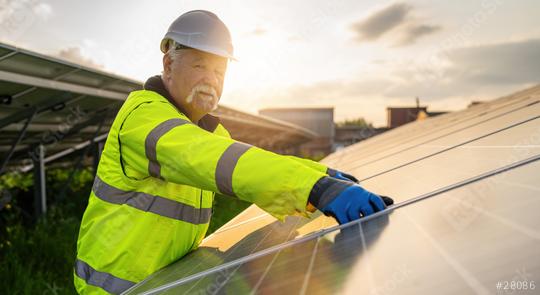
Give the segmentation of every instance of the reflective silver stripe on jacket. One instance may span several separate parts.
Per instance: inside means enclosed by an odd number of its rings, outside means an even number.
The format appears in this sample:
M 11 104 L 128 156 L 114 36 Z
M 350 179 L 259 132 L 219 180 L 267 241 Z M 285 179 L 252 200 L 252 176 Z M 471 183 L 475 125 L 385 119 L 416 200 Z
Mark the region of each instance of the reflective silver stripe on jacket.
M 217 187 L 221 193 L 230 196 L 235 196 L 232 185 L 232 176 L 235 168 L 239 159 L 251 146 L 240 142 L 235 142 L 226 149 L 220 158 L 217 164 L 215 174 L 215 179 Z
M 93 187 L 93 191 L 96 196 L 102 200 L 110 203 L 119 204 L 125 204 L 140 210 L 157 214 L 162 216 L 179 220 L 195 224 L 204 224 L 209 222 L 211 217 L 212 212 L 212 208 L 196 208 L 190 205 L 158 196 L 151 195 L 143 192 L 127 191 L 121 190 L 108 184 L 103 181 L 96 175 Z
M 173 128 L 179 126 L 186 124 L 190 124 L 192 122 L 177 118 L 173 118 L 165 121 L 161 123 L 153 129 L 150 132 L 146 138 L 145 143 L 145 150 L 146 156 L 149 160 L 149 164 L 148 169 L 150 175 L 157 178 L 161 178 L 161 167 L 157 159 L 157 154 L 156 149 L 158 140 L 165 134 Z
M 136 284 L 130 281 L 119 278 L 109 273 L 97 271 L 85 262 L 77 258 L 75 265 L 75 271 L 78 277 L 86 281 L 87 284 L 99 287 L 110 293 L 119 294 Z

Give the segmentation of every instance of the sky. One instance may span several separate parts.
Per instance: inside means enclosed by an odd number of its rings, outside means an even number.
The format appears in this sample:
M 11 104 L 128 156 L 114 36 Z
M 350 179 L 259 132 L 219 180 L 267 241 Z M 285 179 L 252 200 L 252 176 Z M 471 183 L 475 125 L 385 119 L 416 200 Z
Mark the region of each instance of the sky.
M 159 44 L 170 23 L 184 12 L 195 9 L 205 9 L 216 13 L 230 29 L 238 61 L 229 63 L 221 104 L 254 113 L 259 109 L 271 107 L 335 107 L 335 121 L 362 117 L 376 126 L 386 126 L 386 106 L 414 106 L 416 97 L 432 111 L 457 110 L 465 108 L 472 101 L 493 99 L 538 84 L 540 80 L 540 0 L 399 1 L 316 1 L 312 0 L 290 1 L 124 1 L 80 1 L 0 0 L 0 42 L 62 58 L 140 81 L 161 72 L 162 60 Z

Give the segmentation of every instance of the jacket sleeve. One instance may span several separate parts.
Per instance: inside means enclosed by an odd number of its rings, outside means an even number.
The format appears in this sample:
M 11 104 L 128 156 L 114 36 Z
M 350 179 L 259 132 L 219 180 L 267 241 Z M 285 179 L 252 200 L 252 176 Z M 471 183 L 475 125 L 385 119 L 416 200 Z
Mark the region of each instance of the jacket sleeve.
M 287 157 L 300 163 L 317 171 L 327 174 L 328 168 L 327 166 L 319 162 L 314 161 L 309 159 L 297 157 L 296 156 L 288 155 Z
M 119 132 L 123 161 L 139 174 L 158 178 L 175 183 L 193 186 L 238 198 L 255 204 L 282 221 L 286 215 L 305 213 L 309 194 L 315 183 L 326 174 L 313 169 L 289 157 L 280 155 L 221 136 L 208 132 L 189 121 L 187 117 L 177 111 L 172 105 L 158 101 L 139 105 L 125 119 Z

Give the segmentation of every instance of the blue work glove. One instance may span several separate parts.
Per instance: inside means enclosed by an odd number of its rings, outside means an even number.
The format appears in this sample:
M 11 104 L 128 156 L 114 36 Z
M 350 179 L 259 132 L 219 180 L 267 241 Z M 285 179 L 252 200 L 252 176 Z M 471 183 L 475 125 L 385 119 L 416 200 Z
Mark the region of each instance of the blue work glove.
M 314 186 L 309 197 L 309 203 L 321 211 L 328 216 L 332 216 L 341 224 L 356 220 L 362 217 L 368 216 L 374 213 L 385 209 L 386 205 L 382 198 L 349 181 L 345 181 L 330 177 L 322 177 Z
M 359 182 L 357 178 L 349 174 L 330 168 L 327 169 L 327 174 L 332 177 L 338 179 L 346 181 L 350 181 L 355 183 L 359 183 Z
M 331 168 L 327 168 L 327 174 L 332 177 L 338 179 L 346 181 L 350 181 L 359 184 L 359 182 L 357 178 L 352 175 Z M 379 195 L 383 200 L 386 206 L 391 206 L 394 202 L 392 198 L 385 196 Z

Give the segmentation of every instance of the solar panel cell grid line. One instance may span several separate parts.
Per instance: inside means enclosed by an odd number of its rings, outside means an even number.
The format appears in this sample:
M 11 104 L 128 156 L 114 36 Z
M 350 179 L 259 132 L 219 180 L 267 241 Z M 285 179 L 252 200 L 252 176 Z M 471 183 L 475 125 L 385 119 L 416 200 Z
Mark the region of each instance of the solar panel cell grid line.
M 359 179 L 366 179 L 387 170 L 394 169 L 399 166 L 449 149 L 455 146 L 463 145 L 463 143 L 479 140 L 487 135 L 499 132 L 503 132 L 509 126 L 520 124 L 528 119 L 537 117 L 540 112 L 540 104 L 536 104 L 526 108 L 510 114 L 507 116 L 502 116 L 494 120 L 487 121 L 483 123 L 437 139 L 433 141 L 426 141 L 423 145 L 421 141 L 415 147 L 409 148 L 405 147 L 402 152 L 395 152 L 377 160 L 367 164 L 363 164 L 362 161 L 356 161 L 352 158 L 342 164 L 338 163 L 333 163 L 333 167 L 339 167 L 345 171 L 355 171 L 355 176 Z
M 432 123 L 432 120 L 436 120 L 441 119 L 436 117 L 432 119 L 421 121 L 413 122 L 399 127 L 399 128 L 390 130 L 373 137 L 371 137 L 363 141 L 361 145 L 352 145 L 344 148 L 330 155 L 323 160 L 326 161 L 330 161 L 340 157 L 340 156 L 348 153 L 352 150 L 372 150 L 379 146 L 387 146 L 392 142 L 399 141 L 399 138 L 404 136 L 407 134 L 412 134 L 423 131 L 426 131 Z
M 371 293 L 408 294 L 439 293 L 443 294 L 470 293 L 497 293 L 496 282 L 515 280 L 539 281 L 540 269 L 536 259 L 540 253 L 538 246 L 540 234 L 537 229 L 540 224 L 537 213 L 540 208 L 538 196 L 540 177 L 540 162 L 537 161 L 457 189 L 398 209 L 388 214 L 284 248 L 267 271 L 267 265 L 276 256 L 268 255 L 244 263 L 234 273 L 228 269 L 222 269 L 199 280 L 189 281 L 167 290 L 162 294 L 179 294 L 190 288 L 190 292 L 235 293 L 241 292 L 272 293 L 283 293 L 298 292 L 304 284 L 307 271 L 311 267 L 310 277 L 306 292 L 310 294 L 342 293 L 347 294 Z M 229 276 L 225 285 L 220 284 L 224 276 Z M 257 291 L 252 288 L 261 282 Z
M 430 140 L 407 147 L 400 151 L 392 153 L 388 155 L 364 164 L 356 164 L 356 167 L 361 167 L 369 169 L 373 166 L 377 166 L 381 167 L 381 171 L 377 173 L 372 173 L 368 176 L 359 177 L 361 182 L 377 176 L 380 174 L 385 173 L 424 159 L 447 151 L 461 146 L 470 142 L 473 142 L 493 133 L 504 131 L 506 127 L 501 129 L 495 130 L 485 134 L 480 135 L 476 137 L 470 138 L 463 136 L 467 140 L 456 143 L 449 137 L 438 137 L 435 139 L 443 139 L 434 141 Z M 437 148 L 433 150 L 423 150 L 426 148 Z M 412 159 L 405 162 L 402 161 L 405 159 Z M 462 136 L 462 134 L 456 134 L 456 136 Z M 390 168 L 384 169 L 387 167 L 392 167 Z M 519 122 L 515 124 L 521 124 Z
M 472 118 L 479 117 L 505 107 L 509 107 L 524 100 L 540 99 L 528 94 L 526 95 L 515 95 L 511 96 L 507 99 L 499 99 L 492 102 L 486 102 L 459 112 L 449 113 L 422 121 L 418 121 L 401 126 L 400 128 L 389 131 L 375 137 L 363 141 L 361 145 L 357 145 L 351 146 L 329 156 L 325 161 L 332 160 L 346 153 L 350 150 L 355 150 L 360 153 L 364 151 L 371 151 L 378 150 L 392 146 L 391 142 L 396 142 L 401 145 L 404 144 L 403 139 L 409 140 L 412 138 L 420 137 L 438 129 L 436 127 L 441 125 L 443 129 L 449 128 L 458 122 L 466 121 Z M 534 88 L 539 92 L 538 88 Z
M 0 46 L 0 61 L 4 59 L 9 57 L 10 56 L 17 53 L 17 52 L 10 49 L 6 48 Z
M 41 88 L 37 88 L 19 97 L 14 97 L 12 103 L 15 106 L 25 107 L 26 106 L 35 106 L 46 103 L 50 102 L 51 100 L 55 100 L 59 102 L 63 101 L 65 99 L 65 95 L 61 95 L 57 90 Z
M 465 182 L 463 185 L 465 185 L 469 183 L 470 182 Z M 457 184 L 457 187 L 461 186 L 462 184 Z M 428 197 L 431 195 L 427 195 L 424 197 Z M 437 194 L 440 192 L 435 192 L 435 194 Z M 188 265 L 190 264 L 186 262 L 186 265 Z M 495 173 L 495 171 L 490 172 L 493 173 Z M 538 156 L 535 158 L 538 159 Z M 521 165 L 523 164 L 519 164 L 517 165 Z M 515 184 L 515 183 L 516 182 L 512 183 Z M 482 179 L 481 177 L 480 179 Z
M 31 86 L 33 87 L 28 87 L 24 90 L 17 93 L 12 96 L 13 99 L 16 99 L 22 96 L 32 92 L 38 89 L 39 88 L 35 87 Z
M 494 134 L 505 131 L 509 128 L 529 122 L 531 120 L 536 120 L 540 117 L 535 118 L 516 123 L 507 127 L 486 133 L 474 138 L 463 141 L 458 143 L 436 142 L 429 144 L 421 145 L 415 150 L 408 150 L 405 152 L 399 154 L 400 159 L 396 162 L 391 159 L 385 159 L 384 163 L 374 163 L 370 165 L 361 166 L 366 170 L 366 166 L 374 171 L 373 167 L 381 167 L 381 171 L 371 173 L 371 175 L 364 177 L 358 176 L 360 181 L 363 182 L 378 176 L 398 169 L 446 152 L 454 149 L 463 147 L 470 143 L 475 144 L 473 143 Z M 404 162 L 402 159 L 408 159 L 415 159 Z M 393 167 L 388 169 L 384 167 Z M 426 151 L 430 151 L 427 154 Z
M 526 114 L 523 110 L 530 107 L 536 108 L 531 111 L 533 112 L 537 110 L 539 106 L 533 104 L 538 104 L 539 100 L 535 99 L 528 99 L 518 104 L 512 106 L 512 108 L 506 108 L 491 112 L 481 117 L 477 117 L 470 120 L 460 122 L 460 123 L 449 124 L 448 128 L 440 129 L 434 129 L 430 132 L 401 141 L 399 145 L 382 146 L 369 152 L 363 153 L 358 150 L 359 159 L 355 159 L 354 156 L 348 157 L 347 162 L 353 161 L 359 165 L 363 165 L 370 164 L 390 156 L 401 154 L 402 152 L 432 141 L 439 140 L 439 141 L 446 140 L 446 141 L 455 140 L 455 137 L 464 136 L 472 137 L 476 134 L 470 135 L 480 128 L 490 124 L 496 126 L 503 126 L 505 123 L 504 119 L 510 118 L 515 118 L 514 113 L 520 112 Z
M 477 115 L 473 117 L 453 122 L 449 125 L 448 121 L 442 128 L 428 128 L 422 132 L 413 132 L 415 131 L 402 132 L 398 135 L 391 137 L 398 139 L 394 141 L 400 144 L 393 144 L 388 140 L 380 143 L 375 146 L 368 146 L 365 144 L 357 145 L 359 148 L 351 148 L 350 151 L 354 151 L 359 158 L 358 160 L 365 164 L 375 161 L 391 154 L 396 153 L 403 149 L 411 147 L 418 143 L 444 136 L 449 135 L 455 132 L 475 126 L 477 124 L 481 124 L 486 121 L 493 120 L 499 117 L 507 115 L 527 107 L 532 103 L 539 102 L 537 98 L 526 97 L 526 99 L 518 100 L 511 104 L 500 108 L 495 108 L 491 111 L 481 116 Z M 348 155 L 348 161 L 355 156 L 349 153 L 339 152 L 340 158 L 338 156 L 326 159 L 322 162 L 328 163 L 343 160 L 342 156 Z
M 402 201 L 424 193 L 438 187 L 442 187 L 480 173 L 492 170 L 518 160 L 524 159 L 540 152 L 540 136 L 536 136 L 540 133 L 540 124 L 531 122 L 488 137 L 469 144 L 400 168 L 362 182 L 363 186 L 372 191 L 393 197 L 395 201 Z
M 319 212 L 317 212 L 308 219 L 300 217 L 288 217 L 284 223 L 279 222 L 275 218 L 268 214 L 264 215 L 264 222 L 254 221 L 239 224 L 236 226 L 223 231 L 214 233 L 202 242 L 201 246 L 218 248 L 224 250 L 232 247 L 249 236 L 255 231 L 263 230 L 267 227 L 278 229 L 291 229 L 285 230 L 294 234 L 288 235 L 288 240 L 293 240 L 323 229 L 328 228 L 337 224 L 332 218 L 326 217 Z M 250 251 L 250 245 L 246 245 L 241 248 L 242 251 Z M 274 243 L 266 243 L 264 247 L 274 246 Z M 257 208 L 254 204 L 251 208 Z
M 4 81 L 0 81 L 0 89 L 2 89 L 2 94 L 7 95 L 15 95 L 15 94 L 20 92 L 23 91 L 28 88 L 28 86 L 23 84 L 17 83 L 12 83 Z
M 277 221 L 246 236 L 242 236 L 242 240 L 238 240 L 236 244 L 218 248 L 213 245 L 201 245 L 196 251 L 189 254 L 177 262 L 157 272 L 141 283 L 139 287 L 135 291 L 138 293 L 176 281 L 180 277 L 185 277 L 202 272 L 227 262 L 236 260 L 250 254 L 260 251 L 287 241 L 294 237 L 294 231 L 301 219 L 297 218 L 287 220 L 290 222 L 283 224 Z
M 248 208 L 240 214 L 236 216 L 221 227 L 220 228 L 216 230 L 216 233 L 224 231 L 228 228 L 237 226 L 237 225 L 257 219 L 267 215 L 267 213 L 263 210 L 256 206 L 251 206 Z

